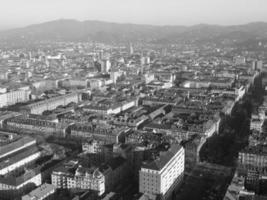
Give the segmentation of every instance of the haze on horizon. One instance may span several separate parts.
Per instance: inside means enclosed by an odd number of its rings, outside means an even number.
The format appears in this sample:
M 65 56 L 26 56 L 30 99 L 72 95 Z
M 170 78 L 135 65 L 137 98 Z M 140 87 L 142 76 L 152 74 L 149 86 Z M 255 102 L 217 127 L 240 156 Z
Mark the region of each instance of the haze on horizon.
M 204 23 L 207 24 L 230 25 L 234 25 L 260 21 L 267 21 L 267 0 L 23 0 L 2 0 L 0 8 L 0 29 L 4 29 L 20 27 L 43 22 L 59 19 L 96 20 L 123 23 L 147 24 L 156 25 L 192 25 Z

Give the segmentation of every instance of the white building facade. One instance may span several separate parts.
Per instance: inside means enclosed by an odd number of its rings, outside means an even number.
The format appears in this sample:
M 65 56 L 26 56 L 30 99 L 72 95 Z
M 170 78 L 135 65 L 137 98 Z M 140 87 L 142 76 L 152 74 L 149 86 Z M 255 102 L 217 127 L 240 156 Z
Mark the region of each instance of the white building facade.
M 163 153 L 166 155 L 161 155 L 160 158 L 147 165 L 141 167 L 141 169 L 139 172 L 139 192 L 152 196 L 162 195 L 164 197 L 167 193 L 171 193 L 170 190 L 174 189 L 181 181 L 183 176 L 184 170 L 184 163 L 185 153 L 183 147 L 179 146 L 180 147 L 172 147 L 171 152 Z

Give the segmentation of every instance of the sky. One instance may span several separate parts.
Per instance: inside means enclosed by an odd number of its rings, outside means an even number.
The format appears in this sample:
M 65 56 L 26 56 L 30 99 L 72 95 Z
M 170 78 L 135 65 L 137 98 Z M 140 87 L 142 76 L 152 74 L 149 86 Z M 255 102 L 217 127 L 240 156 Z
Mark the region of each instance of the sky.
M 258 21 L 267 21 L 267 0 L 0 0 L 0 29 L 5 29 L 19 27 L 59 19 L 95 20 L 125 23 L 160 25 L 187 25 L 187 26 L 204 23 L 207 24 L 232 25 L 243 24 Z

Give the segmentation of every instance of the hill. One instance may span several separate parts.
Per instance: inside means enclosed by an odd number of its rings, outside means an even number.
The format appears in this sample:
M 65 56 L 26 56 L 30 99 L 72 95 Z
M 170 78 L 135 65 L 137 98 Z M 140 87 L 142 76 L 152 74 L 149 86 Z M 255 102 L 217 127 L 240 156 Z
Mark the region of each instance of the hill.
M 223 26 L 202 24 L 188 27 L 184 26 L 159 26 L 115 23 L 98 21 L 82 21 L 63 19 L 29 26 L 22 28 L 14 29 L 0 32 L 0 40 L 9 41 L 19 41 L 17 40 L 34 41 L 46 40 L 55 41 L 91 41 L 112 43 L 125 42 L 159 42 L 172 42 L 184 40 L 195 40 L 199 41 L 206 40 L 218 40 L 218 41 L 227 39 L 245 41 L 251 39 L 258 39 L 267 38 L 267 23 L 260 22 L 234 26 Z

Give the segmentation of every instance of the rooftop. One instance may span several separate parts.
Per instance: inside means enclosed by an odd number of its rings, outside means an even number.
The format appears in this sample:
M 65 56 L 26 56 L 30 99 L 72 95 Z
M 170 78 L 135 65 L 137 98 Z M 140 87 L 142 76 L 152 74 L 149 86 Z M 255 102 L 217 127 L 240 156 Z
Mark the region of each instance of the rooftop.
M 148 162 L 144 162 L 142 166 L 142 168 L 148 168 L 146 169 L 156 170 L 160 171 L 173 157 L 182 147 L 183 149 L 183 147 L 177 144 L 173 144 L 166 152 L 161 152 L 159 156 L 159 157 L 152 161 Z
M 0 146 L 0 158 L 1 158 L 6 155 L 11 151 L 17 150 L 16 149 L 21 147 L 26 144 L 31 142 L 36 141 L 36 140 L 30 137 L 26 136 L 25 137 L 19 138 L 19 139 L 12 142 L 6 145 L 2 146 Z
M 37 147 L 35 146 L 30 146 L 15 153 L 10 156 L 6 156 L 0 159 L 0 169 L 3 169 L 23 159 L 28 157 L 29 156 L 33 155 L 33 154 L 38 152 L 39 151 Z
M 42 198 L 48 194 L 46 193 L 49 193 L 53 191 L 54 190 L 56 190 L 56 187 L 54 185 L 45 183 L 28 194 L 23 196 L 22 199 L 23 200 L 37 200 Z
M 18 177 L 12 175 L 8 175 L 7 177 L 0 176 L 0 183 L 2 183 L 8 185 L 16 186 L 21 185 L 21 184 L 26 182 L 32 178 L 40 174 L 40 167 L 36 167 L 36 168 L 29 170 L 28 169 L 25 173 Z
M 263 155 L 267 156 L 267 145 L 259 145 L 255 146 L 249 146 L 241 151 L 241 153 L 254 154 Z

